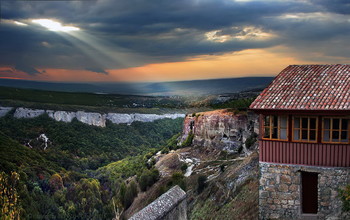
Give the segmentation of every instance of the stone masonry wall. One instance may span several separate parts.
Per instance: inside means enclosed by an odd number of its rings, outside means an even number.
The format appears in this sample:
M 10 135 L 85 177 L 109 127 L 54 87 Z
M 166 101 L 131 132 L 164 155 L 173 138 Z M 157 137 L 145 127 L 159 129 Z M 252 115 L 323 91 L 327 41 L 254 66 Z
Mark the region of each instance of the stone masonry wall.
M 176 185 L 158 198 L 150 204 L 132 216 L 129 220 L 187 220 L 187 209 L 186 194 L 180 187 Z
M 276 219 L 293 220 L 301 219 L 301 171 L 318 173 L 318 210 L 317 219 L 330 219 L 334 220 L 339 219 L 350 219 L 349 213 L 342 213 L 342 203 L 338 196 L 338 189 L 350 183 L 350 169 L 348 168 L 319 167 L 296 165 L 275 164 L 260 162 L 260 176 L 259 199 L 259 219 Z

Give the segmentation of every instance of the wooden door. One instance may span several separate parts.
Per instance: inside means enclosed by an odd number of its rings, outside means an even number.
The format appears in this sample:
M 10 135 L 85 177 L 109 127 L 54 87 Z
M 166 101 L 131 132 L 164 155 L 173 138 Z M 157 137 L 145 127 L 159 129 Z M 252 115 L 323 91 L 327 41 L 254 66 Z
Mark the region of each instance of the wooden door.
M 303 172 L 301 173 L 302 181 L 302 209 L 303 213 L 312 213 L 316 214 L 318 209 L 318 174 L 316 173 L 307 172 Z

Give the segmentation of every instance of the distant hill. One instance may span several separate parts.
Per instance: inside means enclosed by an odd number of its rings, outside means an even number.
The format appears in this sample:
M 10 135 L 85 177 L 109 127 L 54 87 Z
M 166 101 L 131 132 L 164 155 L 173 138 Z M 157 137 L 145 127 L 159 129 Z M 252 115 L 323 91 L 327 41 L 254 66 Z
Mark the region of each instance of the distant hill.
M 267 86 L 272 81 L 273 77 L 246 77 L 242 78 L 212 79 L 204 80 L 182 81 L 169 82 L 139 83 L 100 83 L 96 82 L 86 83 L 64 83 L 48 82 L 24 80 L 0 79 L 0 86 L 4 86 L 18 88 L 25 88 L 41 90 L 72 92 L 106 93 L 113 94 L 149 95 L 154 95 L 158 96 L 167 95 L 204 95 L 213 94 L 234 93 L 242 91 L 257 89 L 261 89 Z

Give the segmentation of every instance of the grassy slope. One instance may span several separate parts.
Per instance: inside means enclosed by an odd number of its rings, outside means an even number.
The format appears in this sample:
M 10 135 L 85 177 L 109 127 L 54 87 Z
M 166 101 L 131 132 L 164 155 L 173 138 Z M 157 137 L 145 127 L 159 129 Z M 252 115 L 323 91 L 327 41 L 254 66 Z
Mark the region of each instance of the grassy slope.
M 232 219 L 233 215 L 235 219 L 258 219 L 258 185 L 259 187 L 258 178 L 258 153 L 253 153 L 252 155 L 246 158 L 242 162 L 234 163 L 226 167 L 224 172 L 217 177 L 214 181 L 210 181 L 203 192 L 199 194 L 191 192 L 189 196 L 190 205 L 189 206 L 189 218 L 194 220 L 207 219 Z M 246 179 L 240 182 L 240 177 L 244 176 L 248 175 Z
M 1 132 L 0 133 L 0 170 L 8 173 L 11 171 L 20 171 L 25 169 L 29 169 L 34 172 L 39 170 L 47 172 L 52 173 L 56 172 L 62 168 L 49 161 L 37 152 L 32 150 L 31 149 L 20 144 L 16 141 L 10 138 Z

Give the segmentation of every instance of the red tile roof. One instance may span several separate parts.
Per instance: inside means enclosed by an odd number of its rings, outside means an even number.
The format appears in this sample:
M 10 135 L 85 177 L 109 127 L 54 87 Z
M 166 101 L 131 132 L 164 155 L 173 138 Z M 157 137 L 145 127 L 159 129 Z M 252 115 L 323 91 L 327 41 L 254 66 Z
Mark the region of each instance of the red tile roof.
M 291 65 L 284 69 L 273 81 L 254 101 L 249 107 L 253 110 L 263 109 L 272 110 L 350 110 L 350 65 L 340 64 L 334 65 Z

